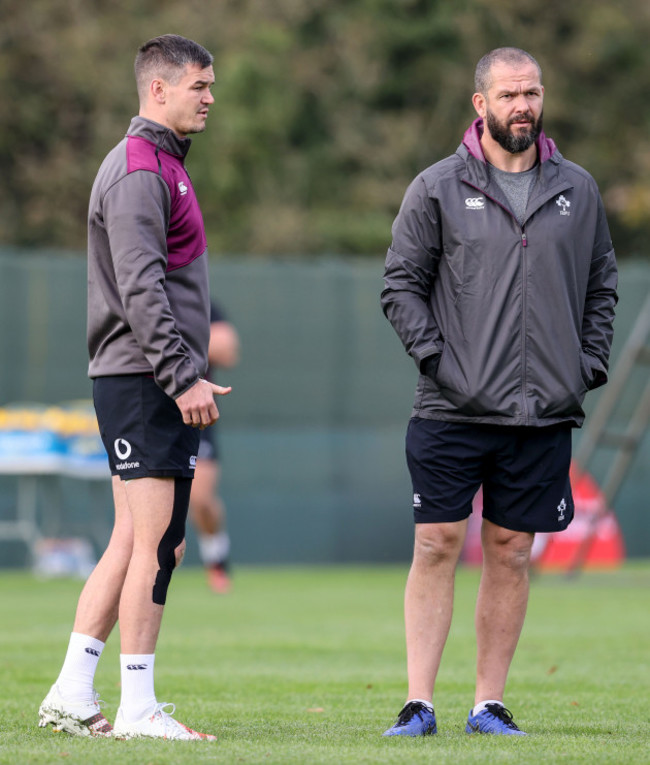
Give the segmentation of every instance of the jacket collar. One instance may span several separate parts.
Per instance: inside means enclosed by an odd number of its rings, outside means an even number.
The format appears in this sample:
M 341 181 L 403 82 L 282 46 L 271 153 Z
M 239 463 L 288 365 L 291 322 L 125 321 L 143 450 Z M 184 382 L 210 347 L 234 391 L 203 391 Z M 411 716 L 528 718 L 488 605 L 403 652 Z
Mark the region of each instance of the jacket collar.
M 487 164 L 480 141 L 484 127 L 482 118 L 477 118 L 465 132 L 462 144 L 466 147 L 470 155 L 484 164 Z M 535 144 L 537 145 L 539 162 L 542 163 L 552 158 L 557 151 L 557 148 L 553 140 L 547 137 L 542 130 Z
M 158 149 L 175 156 L 184 159 L 188 152 L 191 144 L 191 139 L 187 138 L 179 138 L 171 129 L 151 120 L 136 115 L 131 121 L 127 135 L 144 139 L 155 145 Z
M 475 120 L 466 132 L 457 153 L 465 162 L 465 172 L 461 180 L 482 191 L 498 201 L 503 206 L 509 209 L 503 193 L 498 185 L 491 181 L 487 162 L 484 156 L 480 142 L 483 129 L 483 122 L 480 118 Z M 540 160 L 538 164 L 539 170 L 537 184 L 532 188 L 528 208 L 528 217 L 553 195 L 572 187 L 566 176 L 559 174 L 563 158 L 553 141 L 542 132 L 536 143 Z

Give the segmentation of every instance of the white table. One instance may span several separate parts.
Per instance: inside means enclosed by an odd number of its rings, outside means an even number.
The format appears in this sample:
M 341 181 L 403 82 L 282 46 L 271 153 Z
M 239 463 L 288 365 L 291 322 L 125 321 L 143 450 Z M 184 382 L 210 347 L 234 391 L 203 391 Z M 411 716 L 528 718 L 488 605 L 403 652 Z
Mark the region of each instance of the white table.
M 10 520 L 0 520 L 0 540 L 19 540 L 26 544 L 33 562 L 37 545 L 43 538 L 37 515 L 39 484 L 50 488 L 49 498 L 52 503 L 52 513 L 57 519 L 61 517 L 61 505 L 58 486 L 53 479 L 65 476 L 87 481 L 110 481 L 110 472 L 108 463 L 101 460 L 72 460 L 67 457 L 54 454 L 35 457 L 0 457 L 0 474 L 17 477 L 17 489 L 15 518 Z

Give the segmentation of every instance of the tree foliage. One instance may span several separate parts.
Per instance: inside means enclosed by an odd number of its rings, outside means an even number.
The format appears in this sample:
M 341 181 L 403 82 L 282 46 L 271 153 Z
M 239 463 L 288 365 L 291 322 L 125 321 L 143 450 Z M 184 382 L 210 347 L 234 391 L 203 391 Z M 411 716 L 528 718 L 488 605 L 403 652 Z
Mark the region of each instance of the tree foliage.
M 119 140 L 138 108 L 131 65 L 138 45 L 154 35 L 172 31 L 198 40 L 215 54 L 215 98 L 205 135 L 197 136 L 187 163 L 201 201 L 212 252 L 293 253 L 383 253 L 390 237 L 390 227 L 407 184 L 418 171 L 454 151 L 474 114 L 470 102 L 475 62 L 487 50 L 505 44 L 528 49 L 542 64 L 546 92 L 545 127 L 564 155 L 589 169 L 601 187 L 619 254 L 644 253 L 650 230 L 650 105 L 642 95 L 650 91 L 650 8 L 644 0 L 572 0 L 354 0 L 220 0 L 216 2 L 156 0 L 1 0 L 0 73 L 5 105 L 0 112 L 0 243 L 84 248 L 88 193 L 98 166 L 106 152 Z

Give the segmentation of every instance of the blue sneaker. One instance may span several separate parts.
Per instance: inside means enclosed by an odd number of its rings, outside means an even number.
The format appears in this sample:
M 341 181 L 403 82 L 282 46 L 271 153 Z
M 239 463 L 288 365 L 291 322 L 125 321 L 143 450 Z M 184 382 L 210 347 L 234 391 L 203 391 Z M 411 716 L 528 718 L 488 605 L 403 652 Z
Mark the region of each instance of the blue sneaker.
M 514 723 L 512 713 L 502 705 L 498 704 L 489 704 L 481 712 L 476 715 L 472 716 L 472 710 L 470 710 L 466 727 L 466 733 L 494 734 L 507 735 L 528 735 L 524 732 Z
M 383 736 L 396 736 L 401 735 L 414 737 L 435 734 L 437 731 L 435 712 L 429 710 L 427 706 L 420 702 L 414 701 L 406 704 L 400 712 L 396 723 L 390 728 L 383 733 Z

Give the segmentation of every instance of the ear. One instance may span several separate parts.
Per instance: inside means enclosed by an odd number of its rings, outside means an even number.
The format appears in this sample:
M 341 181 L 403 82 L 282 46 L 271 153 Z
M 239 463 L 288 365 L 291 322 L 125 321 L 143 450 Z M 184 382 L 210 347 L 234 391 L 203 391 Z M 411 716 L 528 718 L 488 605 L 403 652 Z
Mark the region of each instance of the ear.
M 485 96 L 481 93 L 478 92 L 473 94 L 472 101 L 473 105 L 477 113 L 481 118 L 485 118 L 487 111 L 486 105 L 487 103 Z
M 150 92 L 151 96 L 155 102 L 161 104 L 165 103 L 166 97 L 166 84 L 164 80 L 158 78 L 151 80 L 150 88 Z

